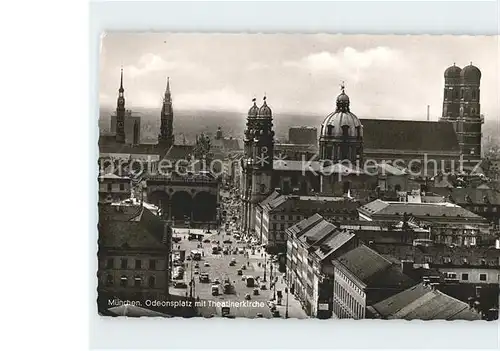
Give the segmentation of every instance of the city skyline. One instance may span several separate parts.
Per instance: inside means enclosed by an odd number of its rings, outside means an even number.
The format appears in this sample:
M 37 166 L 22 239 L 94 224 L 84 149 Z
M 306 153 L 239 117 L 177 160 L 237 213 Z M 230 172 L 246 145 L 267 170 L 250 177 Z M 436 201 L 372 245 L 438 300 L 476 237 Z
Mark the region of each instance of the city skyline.
M 254 96 L 260 103 L 265 93 L 275 114 L 288 113 L 319 115 L 332 111 L 343 80 L 346 86 L 346 91 L 351 97 L 353 111 L 362 118 L 426 119 L 427 105 L 430 105 L 430 118 L 435 121 L 442 111 L 443 70 L 454 63 L 461 68 L 471 62 L 462 62 L 465 57 L 482 70 L 481 92 L 482 112 L 488 121 L 498 116 L 498 36 L 385 36 L 316 34 L 308 35 L 269 34 L 265 35 L 211 34 L 109 33 L 103 36 L 101 44 L 100 101 L 102 107 L 115 107 L 119 81 L 120 67 L 124 68 L 124 83 L 127 108 L 160 108 L 167 77 L 171 79 L 174 109 L 218 110 L 246 112 Z

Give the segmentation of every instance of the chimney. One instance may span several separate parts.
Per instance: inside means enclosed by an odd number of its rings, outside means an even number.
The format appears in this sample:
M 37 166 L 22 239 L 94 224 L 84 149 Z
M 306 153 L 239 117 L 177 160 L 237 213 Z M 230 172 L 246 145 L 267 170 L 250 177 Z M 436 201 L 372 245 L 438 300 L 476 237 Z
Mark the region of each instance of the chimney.
M 410 275 L 413 270 L 413 263 L 415 262 L 408 260 L 402 260 L 401 263 L 401 271 L 403 274 Z

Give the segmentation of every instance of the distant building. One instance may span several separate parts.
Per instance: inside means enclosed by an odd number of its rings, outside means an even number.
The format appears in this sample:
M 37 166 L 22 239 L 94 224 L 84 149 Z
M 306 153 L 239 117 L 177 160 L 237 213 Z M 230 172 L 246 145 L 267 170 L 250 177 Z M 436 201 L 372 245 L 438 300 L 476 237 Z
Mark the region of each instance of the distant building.
M 373 243 L 369 246 L 381 254 L 388 255 L 400 260 L 411 262 L 415 265 L 426 265 L 431 268 L 436 269 L 445 274 L 447 278 L 452 279 L 458 283 L 465 284 L 494 284 L 500 287 L 500 250 L 493 247 L 451 247 L 443 245 L 417 245 L 381 243 Z
M 358 214 L 357 210 L 359 203 L 353 200 L 343 197 L 323 196 L 280 195 L 274 192 L 270 197 L 259 204 L 257 208 L 255 226 L 256 235 L 264 245 L 268 245 L 270 250 L 281 248 L 283 253 L 287 243 L 286 230 L 296 223 L 317 213 L 327 219 L 336 220 L 341 220 L 356 219 Z
M 319 213 L 301 221 L 287 229 L 287 240 L 286 275 L 291 291 L 303 304 L 305 310 L 310 316 L 322 319 L 331 318 L 333 309 L 333 265 L 330 261 L 358 245 L 353 233 L 339 228 L 326 220 Z
M 120 205 L 101 205 L 99 209 L 99 228 L 98 273 L 99 310 L 103 311 L 120 305 L 120 301 L 128 301 L 137 302 L 144 307 L 145 300 L 166 300 L 169 296 L 169 290 L 170 273 L 169 266 L 171 243 L 171 228 L 164 225 L 158 217 L 142 206 L 118 204 Z
M 471 308 L 468 304 L 443 293 L 429 285 L 419 284 L 375 304 L 369 308 L 373 318 L 380 319 L 430 320 L 466 320 L 470 321 L 477 320 L 481 320 L 481 314 L 476 310 Z
M 420 226 L 427 226 L 431 228 L 431 239 L 435 242 L 449 245 L 466 246 L 471 246 L 478 245 L 484 241 L 488 242 L 494 238 L 490 232 L 490 224 L 486 219 L 475 214 L 455 204 L 447 202 L 433 203 L 387 202 L 389 201 L 376 200 L 358 208 L 360 219 L 371 221 L 399 222 L 404 214 L 412 218 L 415 223 Z
M 333 260 L 334 272 L 333 305 L 333 312 L 339 318 L 364 319 L 367 314 L 367 307 L 375 304 L 412 286 L 416 283 L 413 280 L 402 272 L 401 264 L 394 260 L 390 260 L 386 258 L 364 245 L 362 245 Z
M 456 204 L 478 215 L 487 219 L 494 224 L 497 229 L 500 225 L 500 191 L 493 189 L 463 188 L 433 188 L 432 190 L 444 196 L 448 201 Z
M 113 174 L 106 174 L 99 177 L 99 202 L 114 202 L 130 198 L 131 194 L 131 181 L 129 177 L 125 176 L 120 176 Z
M 301 126 L 299 127 L 289 127 L 289 133 L 288 140 L 290 144 L 309 145 L 316 146 L 318 141 L 317 131 L 316 127 Z

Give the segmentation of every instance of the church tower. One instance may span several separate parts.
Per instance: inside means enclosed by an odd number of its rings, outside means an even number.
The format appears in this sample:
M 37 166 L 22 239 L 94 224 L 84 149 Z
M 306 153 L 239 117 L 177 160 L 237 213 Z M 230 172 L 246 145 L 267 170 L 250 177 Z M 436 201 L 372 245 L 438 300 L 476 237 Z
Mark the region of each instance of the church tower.
M 484 121 L 480 114 L 480 85 L 481 73 L 479 69 L 471 64 L 462 69 L 454 65 L 446 69 L 444 74 L 445 84 L 443 102 L 443 112 L 440 121 L 447 121 L 452 123 L 456 133 L 461 153 L 465 159 L 477 159 L 481 157 L 481 126 Z
M 479 69 L 471 64 L 462 69 L 461 74 L 461 84 L 459 120 L 457 134 L 462 155 L 464 156 L 464 159 L 480 159 L 481 155 L 481 140 L 482 136 L 481 129 L 484 122 L 480 112 L 480 87 L 481 73 Z
M 163 101 L 161 112 L 161 120 L 160 133 L 158 137 L 158 143 L 168 149 L 174 144 L 173 125 L 173 113 L 171 93 L 170 89 L 169 78 L 167 78 L 167 85 Z
M 245 131 L 244 144 L 244 156 L 241 161 L 242 172 L 241 183 L 243 209 L 242 207 L 243 228 L 246 233 L 250 233 L 255 227 L 256 206 L 272 192 L 271 183 L 273 168 L 274 144 L 274 136 L 272 116 L 272 112 L 267 103 L 265 96 L 263 104 L 259 109 L 256 103 L 256 98 L 253 99 L 253 105 L 249 110 L 247 120 L 247 127 Z
M 253 97 L 253 104 L 249 110 L 247 116 L 246 128 L 244 132 L 244 155 L 240 162 L 241 162 L 241 170 L 242 174 L 240 179 L 241 198 L 242 202 L 241 215 L 244 233 L 249 233 L 250 229 L 251 205 L 251 187 L 252 179 L 254 134 L 256 126 L 256 122 L 259 112 L 259 108 L 256 103 L 256 99 Z
M 116 141 L 119 143 L 125 143 L 125 116 L 126 112 L 125 107 L 125 103 L 123 83 L 123 69 L 121 69 L 121 75 L 119 93 L 117 101 L 116 116 Z
M 272 192 L 271 185 L 271 179 L 273 170 L 274 148 L 274 136 L 272 116 L 272 112 L 266 101 L 265 95 L 263 99 L 263 104 L 260 108 L 255 123 L 253 137 L 254 137 L 252 147 L 253 159 L 251 190 L 251 202 L 256 205 L 263 200 Z

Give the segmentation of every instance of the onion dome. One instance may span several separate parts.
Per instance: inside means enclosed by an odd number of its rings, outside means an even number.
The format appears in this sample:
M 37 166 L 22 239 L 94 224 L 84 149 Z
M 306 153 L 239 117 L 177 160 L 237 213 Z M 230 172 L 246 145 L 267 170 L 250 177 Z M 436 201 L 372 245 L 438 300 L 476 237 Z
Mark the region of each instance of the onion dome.
M 464 67 L 462 71 L 461 72 L 461 77 L 465 80 L 463 81 L 474 82 L 479 82 L 481 78 L 481 72 L 476 66 L 472 65 L 472 61 L 469 66 Z
M 362 125 L 358 117 L 350 111 L 349 105 L 350 101 L 348 96 L 344 91 L 344 86 L 341 86 L 342 92 L 337 98 L 337 109 L 326 117 L 321 127 L 321 137 L 331 138 L 354 137 L 362 137 Z
M 248 118 L 255 118 L 257 117 L 259 112 L 259 108 L 256 104 L 256 98 L 254 98 L 252 99 L 253 103 L 253 106 L 249 109 L 248 114 Z
M 259 115 L 259 118 L 272 118 L 272 112 L 266 102 L 266 96 L 264 96 L 263 101 L 264 101 L 262 106 L 260 107 L 258 115 Z
M 459 67 L 455 65 L 455 63 L 454 62 L 453 66 L 448 67 L 445 71 L 444 74 L 444 78 L 460 78 L 462 69 Z

